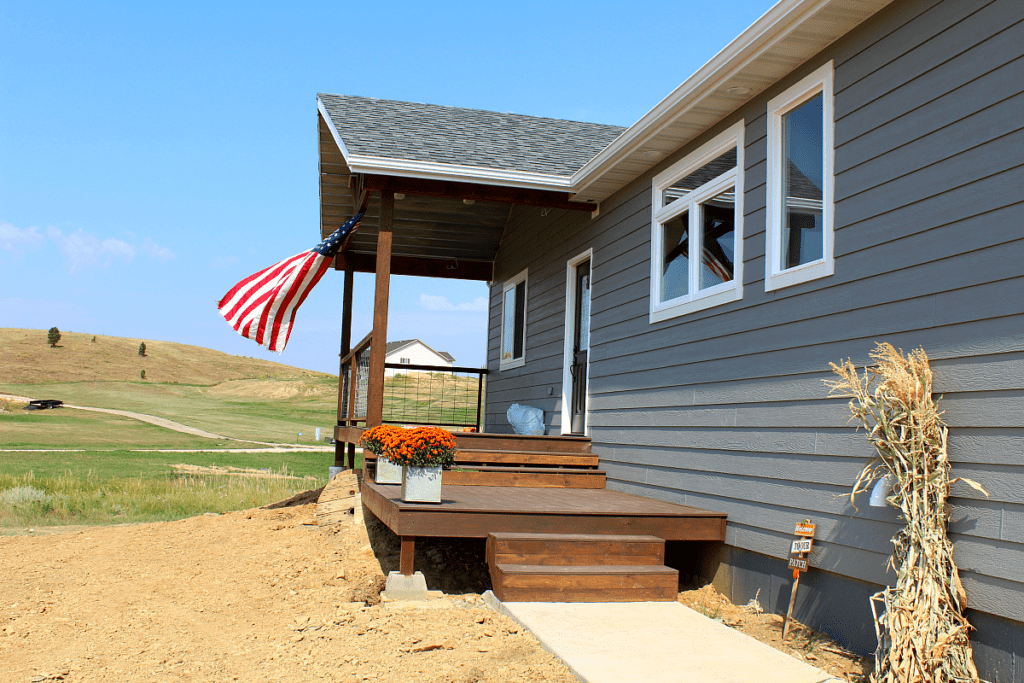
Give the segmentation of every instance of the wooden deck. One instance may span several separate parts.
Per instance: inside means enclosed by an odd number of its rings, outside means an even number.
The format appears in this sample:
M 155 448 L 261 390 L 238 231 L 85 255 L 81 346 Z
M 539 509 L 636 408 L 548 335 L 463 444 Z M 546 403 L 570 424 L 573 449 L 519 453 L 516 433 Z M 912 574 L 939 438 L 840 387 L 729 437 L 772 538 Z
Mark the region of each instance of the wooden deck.
M 398 485 L 379 485 L 365 478 L 361 485 L 363 503 L 402 540 L 401 572 L 411 576 L 415 540 L 417 536 L 486 538 L 490 532 L 510 532 L 647 535 L 666 540 L 706 541 L 724 541 L 727 515 L 605 489 L 443 486 L 441 504 L 403 503 Z

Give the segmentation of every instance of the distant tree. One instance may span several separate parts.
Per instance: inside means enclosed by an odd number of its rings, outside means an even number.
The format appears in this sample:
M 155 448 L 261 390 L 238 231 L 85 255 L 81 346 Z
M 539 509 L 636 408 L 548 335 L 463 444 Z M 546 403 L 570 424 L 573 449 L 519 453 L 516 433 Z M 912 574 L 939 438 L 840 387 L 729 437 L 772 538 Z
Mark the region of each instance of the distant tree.
M 143 380 L 147 379 L 146 378 L 146 372 L 144 369 L 140 371 L 140 378 Z
M 138 355 L 142 356 L 146 356 L 146 345 L 143 341 L 139 346 L 138 351 Z
M 61 333 L 57 327 L 51 327 L 48 331 L 47 341 L 51 347 L 56 347 L 56 344 L 60 341 L 61 337 Z

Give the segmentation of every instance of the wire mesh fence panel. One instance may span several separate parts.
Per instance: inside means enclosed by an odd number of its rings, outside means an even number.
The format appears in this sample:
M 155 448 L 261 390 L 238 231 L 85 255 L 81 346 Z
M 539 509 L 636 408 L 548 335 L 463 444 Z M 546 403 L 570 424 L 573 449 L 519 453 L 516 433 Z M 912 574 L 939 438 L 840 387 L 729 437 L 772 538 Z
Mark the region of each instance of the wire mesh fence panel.
M 367 410 L 369 383 L 369 371 L 371 347 L 368 346 L 356 355 L 356 368 L 355 414 L 355 418 L 365 418 Z
M 402 370 L 385 378 L 383 421 L 392 423 L 463 427 L 478 427 L 483 387 L 482 371 L 465 371 L 448 369 L 410 369 L 397 364 L 386 364 L 389 369 L 396 368 Z M 418 368 L 425 366 L 412 366 Z
M 339 414 L 343 420 L 348 418 L 349 402 L 349 397 L 351 388 L 350 381 L 351 369 L 351 364 L 347 364 L 342 367 L 342 372 Z

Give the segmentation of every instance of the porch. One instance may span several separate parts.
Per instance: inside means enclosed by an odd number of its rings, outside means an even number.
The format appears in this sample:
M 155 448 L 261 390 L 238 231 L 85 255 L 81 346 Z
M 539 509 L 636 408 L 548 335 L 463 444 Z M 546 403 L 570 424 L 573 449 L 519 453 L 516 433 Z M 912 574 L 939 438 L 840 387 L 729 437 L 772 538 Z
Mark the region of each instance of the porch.
M 459 449 L 455 468 L 444 473 L 441 504 L 404 503 L 398 486 L 377 485 L 368 475 L 360 483 L 365 506 L 401 538 L 400 573 L 412 576 L 417 537 L 488 538 L 488 559 L 496 594 L 560 596 L 584 600 L 675 599 L 676 572 L 663 565 L 665 541 L 724 541 L 726 515 L 610 490 L 585 432 L 587 363 L 589 336 L 589 259 L 571 262 L 566 286 L 574 292 L 567 307 L 567 343 L 563 366 L 563 433 L 532 436 L 489 433 L 482 415 L 489 372 L 510 372 L 527 363 L 519 336 L 526 324 L 526 284 L 514 284 L 501 298 L 514 340 L 498 339 L 487 368 L 393 365 L 385 362 L 391 274 L 487 281 L 495 280 L 494 262 L 517 207 L 528 207 L 543 217 L 554 211 L 595 215 L 596 205 L 569 194 L 548 168 L 545 176 L 495 173 L 446 179 L 424 178 L 417 169 L 374 152 L 401 119 L 450 155 L 466 157 L 460 174 L 473 166 L 473 139 L 461 134 L 465 118 L 484 114 L 433 107 L 426 118 L 420 105 L 322 95 L 319 102 L 322 234 L 328 234 L 350 216 L 363 213 L 362 223 L 335 257 L 335 268 L 344 271 L 335 466 L 356 468 L 355 449 L 365 428 L 384 423 L 431 424 L 453 429 Z M 561 140 L 559 153 L 589 158 L 620 132 L 581 124 L 533 119 L 523 122 L 527 137 Z M 375 273 L 373 328 L 360 342 L 351 343 L 354 272 Z M 440 386 L 439 395 L 397 400 L 395 375 L 391 370 Z M 498 155 L 487 163 L 545 164 L 551 161 L 523 155 L 517 141 L 494 139 L 492 145 L 510 144 L 507 156 Z M 372 474 L 376 462 L 366 453 L 361 466 Z M 398 410 L 403 404 L 422 406 L 411 416 Z M 563 174 L 576 162 L 566 159 Z

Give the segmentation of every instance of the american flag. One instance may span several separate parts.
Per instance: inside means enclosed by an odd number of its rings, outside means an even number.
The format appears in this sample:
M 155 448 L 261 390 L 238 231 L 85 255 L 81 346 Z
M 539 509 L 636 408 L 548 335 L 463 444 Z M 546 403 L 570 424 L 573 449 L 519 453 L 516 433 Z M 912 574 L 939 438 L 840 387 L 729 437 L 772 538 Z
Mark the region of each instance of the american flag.
M 233 287 L 218 303 L 218 311 L 238 333 L 273 351 L 283 351 L 288 341 L 297 311 L 309 293 L 329 268 L 333 258 L 341 244 L 350 233 L 357 228 L 363 215 L 359 213 L 313 248 L 264 269 L 244 279 Z

